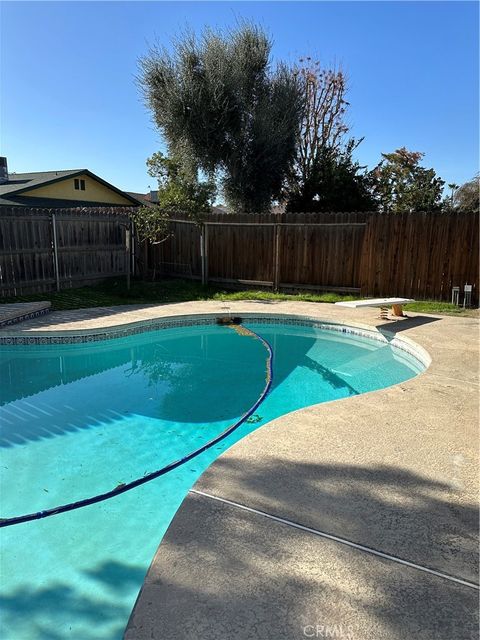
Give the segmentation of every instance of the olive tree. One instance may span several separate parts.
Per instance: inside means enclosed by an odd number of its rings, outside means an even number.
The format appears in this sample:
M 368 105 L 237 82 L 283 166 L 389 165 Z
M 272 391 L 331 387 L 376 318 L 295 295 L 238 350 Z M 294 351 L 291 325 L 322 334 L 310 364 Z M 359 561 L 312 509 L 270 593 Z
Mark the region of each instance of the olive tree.
M 234 30 L 226 32 L 207 29 L 199 39 L 190 33 L 175 40 L 171 50 L 154 46 L 141 60 L 139 81 L 147 104 L 151 110 L 156 124 L 166 139 L 170 152 L 193 171 L 200 169 L 207 175 L 218 177 L 227 202 L 232 209 L 247 212 L 260 212 L 268 210 L 273 199 L 278 197 L 287 171 L 294 157 L 296 137 L 300 119 L 301 100 L 296 77 L 285 65 L 279 64 L 273 69 L 270 58 L 272 43 L 261 29 L 253 25 L 244 23 Z

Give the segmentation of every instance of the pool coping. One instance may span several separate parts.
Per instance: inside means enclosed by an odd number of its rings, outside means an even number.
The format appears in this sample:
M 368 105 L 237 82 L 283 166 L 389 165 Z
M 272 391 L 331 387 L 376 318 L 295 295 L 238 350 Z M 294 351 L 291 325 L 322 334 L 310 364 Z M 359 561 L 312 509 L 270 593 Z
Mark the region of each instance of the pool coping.
M 34 345 L 89 344 L 93 342 L 117 339 L 149 332 L 167 329 L 195 326 L 215 325 L 218 313 L 203 314 L 175 315 L 110 326 L 103 329 L 89 329 L 58 331 L 37 331 L 32 335 L 21 331 L 4 333 L 0 333 L 0 346 Z M 357 336 L 386 343 L 407 353 L 418 361 L 424 368 L 428 368 L 432 360 L 430 354 L 420 345 L 407 337 L 399 337 L 394 333 L 388 330 L 381 331 L 374 327 L 360 323 L 348 323 L 329 321 L 309 316 L 297 314 L 258 313 L 246 312 L 241 315 L 240 322 L 245 321 L 256 324 L 281 324 L 289 326 L 301 326 Z

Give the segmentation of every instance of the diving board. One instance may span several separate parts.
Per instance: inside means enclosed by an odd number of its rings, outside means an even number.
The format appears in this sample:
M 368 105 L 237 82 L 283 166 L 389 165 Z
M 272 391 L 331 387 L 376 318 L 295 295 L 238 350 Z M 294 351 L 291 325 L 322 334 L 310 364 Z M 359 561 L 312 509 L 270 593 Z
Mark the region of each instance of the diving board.
M 406 304 L 415 302 L 415 299 L 399 298 L 380 298 L 378 299 L 369 299 L 352 301 L 338 302 L 334 303 L 337 305 L 352 308 L 375 307 L 379 307 L 382 311 L 382 317 L 386 318 L 387 309 L 391 306 L 391 312 L 393 316 L 399 317 L 403 317 L 403 305 Z

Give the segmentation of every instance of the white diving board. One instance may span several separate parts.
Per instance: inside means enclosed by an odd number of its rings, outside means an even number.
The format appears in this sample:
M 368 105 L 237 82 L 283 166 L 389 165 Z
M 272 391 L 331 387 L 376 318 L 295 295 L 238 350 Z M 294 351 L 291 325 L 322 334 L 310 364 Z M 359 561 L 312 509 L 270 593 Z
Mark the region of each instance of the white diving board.
M 340 302 L 335 302 L 336 305 L 352 308 L 374 307 L 378 307 L 382 309 L 383 313 L 382 315 L 386 316 L 386 309 L 391 306 L 392 315 L 399 317 L 403 317 L 403 305 L 406 304 L 415 302 L 415 299 L 399 298 L 379 298 L 377 299 L 370 299 L 350 301 Z

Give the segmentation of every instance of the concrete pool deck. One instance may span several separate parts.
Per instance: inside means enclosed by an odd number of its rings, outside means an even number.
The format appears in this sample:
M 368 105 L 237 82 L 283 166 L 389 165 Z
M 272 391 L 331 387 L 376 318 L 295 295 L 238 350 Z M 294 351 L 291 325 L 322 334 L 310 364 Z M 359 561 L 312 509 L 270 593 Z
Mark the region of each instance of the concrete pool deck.
M 51 307 L 51 301 L 38 301 L 40 302 L 18 303 L 6 303 L 0 304 L 0 327 L 10 326 L 38 316 L 43 315 L 49 312 Z
M 4 335 L 27 336 L 66 332 L 80 333 L 167 316 L 216 313 L 288 314 L 376 328 L 416 342 L 430 354 L 433 363 L 422 375 L 387 389 L 303 409 L 278 418 L 238 442 L 211 465 L 184 501 L 171 524 L 153 560 L 124 635 L 127 640 L 200 638 L 205 640 L 248 639 L 345 638 L 351 640 L 449 640 L 478 638 L 476 615 L 478 592 L 471 583 L 478 583 L 477 541 L 478 421 L 478 319 L 410 314 L 408 319 L 384 323 L 375 309 L 353 310 L 332 305 L 296 302 L 206 302 L 137 306 L 57 312 L 0 331 Z

